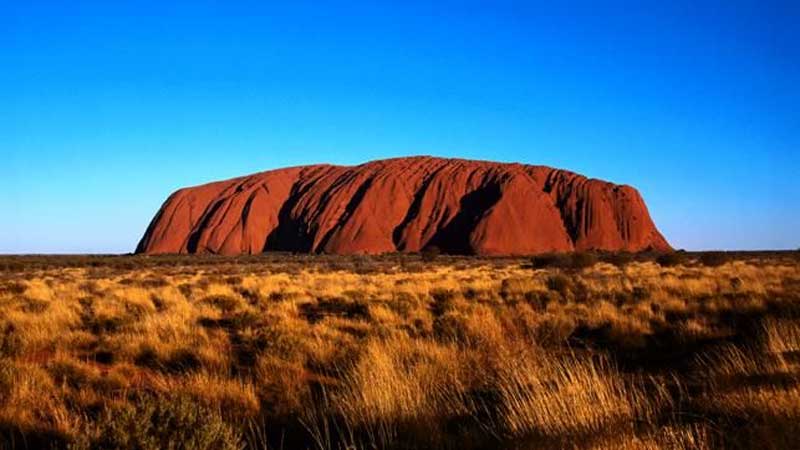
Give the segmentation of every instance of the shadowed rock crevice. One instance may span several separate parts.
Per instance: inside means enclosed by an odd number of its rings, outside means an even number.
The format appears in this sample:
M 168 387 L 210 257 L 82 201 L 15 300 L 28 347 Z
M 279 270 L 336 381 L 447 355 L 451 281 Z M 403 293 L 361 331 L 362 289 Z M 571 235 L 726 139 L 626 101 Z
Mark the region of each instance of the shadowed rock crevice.
M 406 244 L 403 240 L 403 234 L 408 224 L 418 217 L 423 199 L 426 194 L 435 174 L 440 172 L 441 167 L 434 172 L 423 180 L 420 186 L 415 193 L 411 204 L 407 211 L 403 220 L 399 225 L 394 228 L 392 235 L 392 240 L 395 246 L 398 251 L 406 251 Z
M 200 240 L 204 234 L 210 231 L 209 226 L 216 213 L 225 202 L 227 199 L 223 198 L 223 199 L 218 200 L 209 207 L 203 215 L 200 222 L 189 236 L 186 247 L 188 253 L 197 253 Z
M 367 191 L 372 186 L 373 179 L 370 178 L 361 184 L 351 198 L 344 210 L 336 225 L 327 232 L 318 245 L 318 249 L 324 249 L 328 244 L 332 236 L 343 227 L 352 216 L 354 211 L 359 207 Z
M 278 226 L 267 236 L 263 251 L 282 251 L 306 253 L 310 251 L 313 241 L 309 238 L 308 225 L 304 220 L 294 217 L 292 212 L 302 198 L 304 193 L 308 191 L 314 185 L 310 183 L 304 186 L 295 183 L 287 200 L 281 207 L 278 216 Z
M 445 227 L 438 231 L 426 246 L 435 247 L 446 253 L 455 254 L 475 254 L 476 252 L 471 243 L 471 237 L 478 223 L 489 211 L 494 204 L 500 199 L 501 193 L 499 186 L 495 184 L 490 184 L 466 195 L 461 199 L 459 212 Z

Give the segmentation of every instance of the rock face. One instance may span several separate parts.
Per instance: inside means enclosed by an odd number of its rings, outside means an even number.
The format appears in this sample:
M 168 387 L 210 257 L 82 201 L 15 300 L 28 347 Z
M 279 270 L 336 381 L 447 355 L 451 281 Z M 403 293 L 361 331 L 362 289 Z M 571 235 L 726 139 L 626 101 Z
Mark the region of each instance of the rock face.
M 352 167 L 321 165 L 285 168 L 179 190 L 168 198 L 150 224 L 136 249 L 137 253 L 186 253 L 251 254 L 269 251 L 314 252 L 341 254 L 399 252 L 416 252 L 435 246 L 445 253 L 491 255 L 515 255 L 557 251 L 590 250 L 670 250 L 670 246 L 656 228 L 639 193 L 633 187 L 591 179 L 566 171 L 538 166 L 428 157 L 410 157 L 375 161 Z

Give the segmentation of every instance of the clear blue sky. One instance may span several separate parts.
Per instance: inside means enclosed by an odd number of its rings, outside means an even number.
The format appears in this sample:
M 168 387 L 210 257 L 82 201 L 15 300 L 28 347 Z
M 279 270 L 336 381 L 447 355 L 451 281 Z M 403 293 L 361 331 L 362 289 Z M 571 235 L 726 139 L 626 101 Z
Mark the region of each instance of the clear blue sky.
M 559 7 L 537 2 L 285 2 L 27 1 L 0 2 L 0 212 L 0 253 L 130 252 L 166 196 L 177 188 L 284 166 L 324 162 L 350 164 L 386 157 L 425 154 L 550 165 L 639 188 L 659 228 L 674 246 L 690 249 L 800 248 L 800 3 L 760 1 L 569 2 Z

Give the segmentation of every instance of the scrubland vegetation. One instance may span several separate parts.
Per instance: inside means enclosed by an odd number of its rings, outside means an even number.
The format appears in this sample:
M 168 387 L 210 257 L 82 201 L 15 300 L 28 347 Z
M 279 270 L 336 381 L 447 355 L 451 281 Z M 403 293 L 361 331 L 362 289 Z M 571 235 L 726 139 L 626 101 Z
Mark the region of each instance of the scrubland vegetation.
M 269 256 L 243 258 L 187 257 L 0 257 L 0 448 L 152 449 L 377 449 L 590 448 L 613 449 L 797 448 L 800 443 L 800 259 L 796 253 L 767 254 L 581 255 L 512 259 L 394 256 L 368 258 Z

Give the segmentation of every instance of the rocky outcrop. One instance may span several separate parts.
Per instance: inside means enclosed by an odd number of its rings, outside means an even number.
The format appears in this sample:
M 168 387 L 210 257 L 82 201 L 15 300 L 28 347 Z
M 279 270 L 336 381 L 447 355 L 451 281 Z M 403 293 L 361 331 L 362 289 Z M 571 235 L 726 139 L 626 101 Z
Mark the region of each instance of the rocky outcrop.
M 315 252 L 341 254 L 399 252 L 416 252 L 434 246 L 447 253 L 490 255 L 513 255 L 576 250 L 670 250 L 670 246 L 656 228 L 639 193 L 634 188 L 588 178 L 566 171 L 540 166 L 426 157 L 411 157 L 375 161 L 356 166 L 317 165 L 280 169 L 179 190 L 168 198 L 150 224 L 136 249 L 137 253 L 185 253 L 250 254 L 268 251 Z

